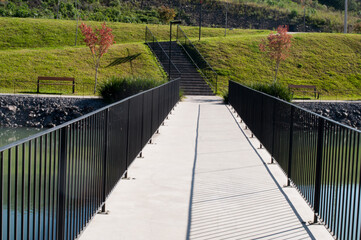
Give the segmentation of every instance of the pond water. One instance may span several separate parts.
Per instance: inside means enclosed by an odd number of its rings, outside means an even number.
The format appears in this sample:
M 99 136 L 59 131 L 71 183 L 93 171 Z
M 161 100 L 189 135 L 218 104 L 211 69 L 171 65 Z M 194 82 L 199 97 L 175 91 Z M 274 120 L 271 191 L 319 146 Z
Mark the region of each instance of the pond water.
M 0 147 L 7 145 L 16 141 L 27 137 L 37 133 L 43 130 L 44 129 L 35 128 L 31 128 L 21 127 L 15 128 L 1 127 L 0 125 Z

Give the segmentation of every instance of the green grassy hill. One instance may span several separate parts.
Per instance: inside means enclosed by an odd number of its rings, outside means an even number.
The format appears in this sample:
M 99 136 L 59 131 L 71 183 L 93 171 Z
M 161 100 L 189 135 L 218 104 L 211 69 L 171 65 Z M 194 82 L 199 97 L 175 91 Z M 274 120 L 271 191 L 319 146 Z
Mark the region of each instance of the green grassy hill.
M 76 30 L 76 20 L 59 20 L 41 19 L 19 18 L 6 18 L 0 17 L 0 37 L 0 50 L 16 49 L 23 48 L 40 48 L 49 47 L 53 48 L 65 46 L 75 46 Z M 145 24 L 115 23 L 106 23 L 111 29 L 112 27 L 116 43 L 144 42 L 145 36 Z M 160 40 L 169 40 L 169 25 L 148 25 L 155 36 Z M 202 32 L 202 36 L 207 37 L 221 36 L 224 35 L 224 29 L 214 28 L 203 28 Z M 228 32 L 230 35 L 249 34 L 262 34 L 268 31 L 254 30 L 248 30 L 236 29 Z M 190 38 L 198 37 L 198 27 L 184 27 Z M 96 26 L 100 26 L 101 22 L 84 21 L 87 25 Z M 82 36 L 80 32 L 78 34 L 77 44 L 83 45 Z M 174 37 L 177 32 L 174 31 Z
M 234 28 L 246 28 L 269 29 L 275 28 L 279 25 L 290 25 L 291 31 L 304 31 L 303 22 L 305 13 L 306 27 L 306 31 L 311 32 L 343 32 L 343 19 L 342 15 L 344 0 L 323 0 L 317 1 L 305 0 L 305 11 L 300 0 L 203 0 L 202 7 L 203 15 L 202 22 L 203 26 L 214 26 L 223 27 L 225 24 L 225 13 L 227 8 L 225 2 L 229 2 L 228 13 L 228 26 Z M 166 22 L 160 10 L 160 6 L 166 6 L 175 10 L 176 18 L 182 20 L 185 25 L 197 26 L 199 22 L 199 1 L 189 0 L 131 0 L 133 1 L 125 0 L 107 1 L 99 0 L 82 0 L 78 1 L 68 0 L 56 1 L 52 0 L 30 1 L 9 0 L 7 1 L 0 1 L 0 16 L 11 17 L 61 19 L 74 19 L 78 18 L 86 20 L 117 22 L 144 23 L 152 23 L 157 24 Z M 349 31 L 361 32 L 359 12 L 361 11 L 361 5 L 358 0 L 349 0 Z
M 6 92 L 35 93 L 37 77 L 42 76 L 75 77 L 77 94 L 91 94 L 94 80 L 94 73 L 89 50 L 83 43 L 81 34 L 78 35 L 78 46 L 74 47 L 75 39 L 76 22 L 71 20 L 28 19 L 16 18 L 0 18 L 0 37 L 0 84 L 0 92 Z M 112 28 L 116 43 L 102 59 L 102 66 L 109 64 L 114 58 L 127 56 L 127 48 L 131 54 L 142 53 L 140 57 L 133 62 L 133 72 L 129 63 L 110 68 L 100 68 L 99 81 L 101 82 L 112 76 L 125 76 L 129 75 L 144 76 L 160 80 L 164 78 L 164 73 L 158 66 L 155 58 L 150 51 L 144 44 L 145 32 L 145 24 L 109 23 L 108 26 Z M 169 25 L 147 25 L 160 40 L 169 40 Z M 59 86 L 42 86 L 43 92 L 52 93 L 71 93 L 71 86 L 64 86 L 58 91 Z M 202 32 L 204 37 L 223 36 L 224 29 L 204 28 Z M 229 35 L 239 35 L 244 34 L 248 35 L 269 33 L 268 31 L 248 30 L 232 30 Z M 198 27 L 186 27 L 187 34 L 191 37 L 198 37 Z M 100 26 L 101 22 L 84 22 L 93 26 Z
M 273 12 L 278 12 L 277 16 L 288 15 L 290 25 L 298 25 L 298 30 L 303 32 L 303 19 L 305 14 L 306 26 L 307 31 L 307 26 L 312 27 L 313 25 L 313 30 L 319 29 L 323 32 L 343 32 L 344 18 L 343 19 L 344 4 L 345 0 L 319 0 L 321 1 L 304 0 L 303 3 L 299 0 L 217 0 L 221 2 L 227 2 L 235 4 L 239 4 L 255 8 L 254 13 L 260 15 L 259 18 L 268 19 L 268 16 Z M 348 0 L 348 18 L 349 32 L 355 31 L 359 33 L 355 26 L 360 22 L 360 18 L 359 14 L 361 9 L 361 5 L 359 1 L 355 0 Z
M 354 97 L 361 96 L 361 35 L 327 34 L 312 33 L 308 34 L 297 34 L 293 35 L 292 51 L 290 56 L 286 61 L 281 63 L 278 77 L 281 84 L 299 84 L 316 85 L 318 89 L 322 91 L 322 98 L 333 98 L 340 95 L 344 96 L 348 95 L 347 91 L 351 91 Z M 274 63 L 270 61 L 264 53 L 260 52 L 258 45 L 264 36 L 235 36 L 227 38 L 216 38 L 204 40 L 200 42 L 196 42 L 195 45 L 220 75 L 220 80 L 225 89 L 228 78 L 245 84 L 250 84 L 256 82 L 272 82 L 274 75 Z
M 0 50 L 0 92 L 36 92 L 36 81 L 38 76 L 58 76 L 75 77 L 77 82 L 77 94 L 91 94 L 94 80 L 94 73 L 89 50 L 85 45 L 74 46 L 76 21 L 66 20 L 0 18 L 1 29 Z M 346 91 L 353 91 L 354 98 L 361 95 L 357 93 L 361 87 L 361 36 L 355 35 L 309 33 L 311 34 L 295 34 L 293 38 L 293 44 L 291 56 L 280 65 L 279 81 L 283 84 L 312 84 L 322 91 L 322 95 L 325 99 L 329 95 L 333 98 L 337 95 L 346 95 Z M 193 39 L 195 44 L 220 75 L 221 87 L 226 88 L 228 79 L 234 80 L 247 84 L 254 82 L 272 82 L 274 65 L 258 48 L 261 39 L 266 38 L 268 31 L 246 30 L 237 30 L 229 31 L 228 37 L 223 37 L 224 29 L 210 28 L 203 28 L 202 35 L 202 41 L 198 42 L 198 27 L 183 27 L 184 31 Z M 129 63 L 112 68 L 100 68 L 99 81 L 101 82 L 112 76 L 123 76 L 132 75 L 147 76 L 159 80 L 164 78 L 164 73 L 158 66 L 150 51 L 143 43 L 145 25 L 141 24 L 111 23 L 109 25 L 113 30 L 117 44 L 111 47 L 109 51 L 102 60 L 102 66 L 108 65 L 115 57 L 127 56 L 127 48 L 131 54 L 142 53 L 141 57 L 133 61 L 133 71 Z M 169 36 L 169 26 L 161 25 L 147 25 L 160 40 L 167 40 Z M 42 86 L 45 92 L 51 93 L 56 92 L 54 87 Z M 66 93 L 71 93 L 71 87 L 65 85 L 59 92 Z M 86 22 L 91 25 L 100 25 L 100 22 Z M 82 37 L 80 33 L 78 39 L 80 45 Z

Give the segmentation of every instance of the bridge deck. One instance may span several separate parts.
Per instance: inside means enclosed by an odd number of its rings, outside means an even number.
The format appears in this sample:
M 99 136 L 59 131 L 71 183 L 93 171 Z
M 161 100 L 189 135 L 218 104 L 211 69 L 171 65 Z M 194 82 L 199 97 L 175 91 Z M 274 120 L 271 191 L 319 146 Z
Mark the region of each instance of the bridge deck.
M 269 158 L 265 150 L 253 148 L 257 144 L 255 139 L 248 139 L 237 122 L 229 109 L 216 97 L 189 97 L 178 105 L 174 112 L 160 129 L 160 134 L 156 135 L 152 144 L 147 145 L 143 152 L 144 158 L 136 158 L 129 171 L 130 180 L 121 180 L 107 201 L 108 215 L 97 215 L 82 234 L 81 239 L 148 239 L 198 239 L 333 239 L 322 225 L 311 225 L 303 223 L 312 219 L 312 213 L 303 200 L 293 188 L 282 188 L 285 178 L 276 165 L 266 165 Z

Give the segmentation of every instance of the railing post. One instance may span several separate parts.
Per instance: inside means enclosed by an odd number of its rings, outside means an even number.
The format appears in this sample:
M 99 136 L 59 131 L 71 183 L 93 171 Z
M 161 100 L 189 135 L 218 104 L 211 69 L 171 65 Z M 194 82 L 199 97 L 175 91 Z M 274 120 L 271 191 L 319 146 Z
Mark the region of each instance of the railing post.
M 179 35 L 178 31 L 179 33 L 179 25 L 177 25 L 177 28 L 176 39 L 178 42 Z
M 65 219 L 66 189 L 66 181 L 67 159 L 67 145 L 68 131 L 68 127 L 65 127 L 60 130 L 60 139 L 59 160 L 59 164 L 58 169 L 59 167 L 58 178 L 59 185 L 58 194 L 59 198 L 57 206 L 57 218 L 56 222 L 57 226 L 56 228 L 57 234 L 57 240 L 63 240 L 65 236 Z
M 141 119 L 141 144 L 142 148 L 140 154 L 139 153 L 139 158 L 142 158 L 143 156 L 142 151 L 144 146 L 143 145 L 144 138 L 143 134 L 144 135 L 143 131 L 144 131 L 143 127 L 144 123 L 143 125 L 144 121 L 144 108 L 145 102 L 144 104 L 145 97 L 144 99 L 144 94 L 142 94 L 142 108 L 141 112 L 142 112 L 141 116 L 142 114 Z
M 293 140 L 293 128 L 294 112 L 294 108 L 295 107 L 291 106 L 290 127 L 289 144 L 289 157 L 288 162 L 287 179 L 287 185 L 285 186 L 290 186 L 290 182 L 292 166 L 292 158 Z
M 124 177 L 127 178 L 128 178 L 128 172 L 129 156 L 129 150 L 130 142 L 129 144 L 130 136 L 130 100 L 128 100 L 128 110 L 127 117 L 128 115 L 127 120 L 127 136 L 126 157 L 126 172 Z
M 105 125 L 104 138 L 104 146 L 103 165 L 103 186 L 102 199 L 103 203 L 101 211 L 102 213 L 106 213 L 106 209 L 105 205 L 107 186 L 107 168 L 108 142 L 109 123 L 109 113 L 110 109 L 108 108 L 105 112 L 105 117 L 104 121 Z
M 154 113 L 153 105 L 154 101 L 154 92 L 155 92 L 153 89 L 152 93 L 151 108 L 151 126 L 150 130 L 151 128 L 151 133 L 150 135 L 151 137 L 149 141 L 149 144 L 152 144 L 153 131 L 152 131 L 153 129 Z
M 275 163 L 274 162 L 274 149 L 275 143 L 274 145 L 275 137 L 275 126 L 276 118 L 275 120 L 276 113 L 275 115 L 276 109 L 276 101 L 273 100 L 273 107 L 272 116 L 273 114 L 272 119 L 272 145 L 271 160 L 271 164 Z
M 320 200 L 321 180 L 321 174 L 322 162 L 323 154 L 324 134 L 324 124 L 325 120 L 323 118 L 319 117 L 318 126 L 318 130 L 317 149 L 316 170 L 315 188 L 314 197 L 314 218 L 312 222 L 317 223 L 318 218 L 317 217 L 318 212 L 319 214 L 320 204 Z

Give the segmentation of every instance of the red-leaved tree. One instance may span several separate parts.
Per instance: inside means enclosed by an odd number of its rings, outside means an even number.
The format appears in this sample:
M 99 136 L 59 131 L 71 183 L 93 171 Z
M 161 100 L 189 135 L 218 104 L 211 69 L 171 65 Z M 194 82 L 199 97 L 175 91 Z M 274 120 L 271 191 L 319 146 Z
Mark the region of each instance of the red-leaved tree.
M 281 61 L 285 60 L 288 56 L 291 48 L 291 42 L 292 36 L 288 34 L 287 33 L 287 27 L 285 26 L 280 26 L 277 28 L 277 32 L 276 34 L 272 33 L 268 36 L 266 42 L 264 39 L 259 46 L 260 50 L 267 53 L 271 60 L 275 60 L 276 64 L 275 69 L 275 76 L 273 84 L 277 82 L 277 75 L 279 67 Z
M 97 28 L 93 31 L 92 27 L 82 23 L 79 27 L 84 37 L 84 41 L 86 44 L 90 49 L 92 55 L 94 67 L 95 67 L 95 79 L 94 94 L 96 93 L 98 70 L 100 65 L 100 61 L 102 57 L 108 50 L 111 45 L 115 43 L 114 41 L 114 37 L 112 33 L 112 29 L 107 27 L 105 22 L 101 26 L 101 28 Z

